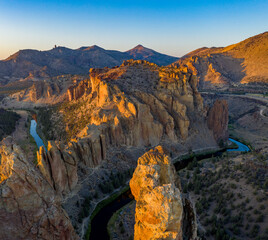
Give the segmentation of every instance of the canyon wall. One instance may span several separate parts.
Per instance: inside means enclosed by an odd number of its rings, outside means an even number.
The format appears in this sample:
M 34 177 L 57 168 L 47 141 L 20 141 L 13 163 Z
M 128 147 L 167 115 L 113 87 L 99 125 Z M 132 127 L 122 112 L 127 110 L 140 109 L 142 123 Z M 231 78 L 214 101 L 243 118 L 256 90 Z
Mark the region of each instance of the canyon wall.
M 226 100 L 216 100 L 212 107 L 209 109 L 208 114 L 208 121 L 207 119 L 209 129 L 213 130 L 214 136 L 215 138 L 218 143 L 221 141 L 227 141 L 229 136 L 228 131 L 228 104 Z
M 48 146 L 47 153 L 42 146 L 37 153 L 37 165 L 40 171 L 49 183 L 54 189 L 57 193 L 65 195 L 72 191 L 77 184 L 78 180 L 78 164 L 87 167 L 93 168 L 99 165 L 101 161 L 106 158 L 106 153 L 105 138 L 102 134 L 101 136 L 80 139 L 79 141 L 71 141 L 67 146 L 59 142 L 49 141 Z
M 123 145 L 134 146 L 155 146 L 164 140 L 174 142 L 187 140 L 191 123 L 189 115 L 204 122 L 205 116 L 202 99 L 196 87 L 197 83 L 195 77 L 188 73 L 174 70 L 173 68 L 160 68 L 154 64 L 149 63 L 145 61 L 132 61 L 130 60 L 123 63 L 120 67 L 109 69 L 90 69 L 90 82 L 84 81 L 75 88 L 69 88 L 68 92 L 70 103 L 61 110 L 66 121 L 67 129 L 86 119 L 85 124 L 72 133 L 72 136 L 80 138 L 98 133 L 104 135 L 106 140 L 106 145 L 112 145 L 119 146 Z
M 0 228 L 0 239 L 10 240 L 25 239 L 49 239 L 67 240 L 78 239 L 68 216 L 61 206 L 61 199 L 56 193 L 47 180 L 37 171 L 33 164 L 28 162 L 21 149 L 17 145 L 8 143 L 8 138 L 5 143 L 0 146 L 0 217 L 1 221 Z

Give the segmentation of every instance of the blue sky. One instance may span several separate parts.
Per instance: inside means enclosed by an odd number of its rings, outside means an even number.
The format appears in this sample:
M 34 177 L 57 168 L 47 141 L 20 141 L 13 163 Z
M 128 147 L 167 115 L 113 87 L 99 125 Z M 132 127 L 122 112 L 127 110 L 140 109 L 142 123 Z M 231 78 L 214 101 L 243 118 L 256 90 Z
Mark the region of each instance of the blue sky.
M 179 57 L 190 51 L 200 47 L 223 46 L 238 42 L 252 36 L 268 30 L 268 0 L 221 1 L 211 0 L 203 1 L 143 0 L 128 1 L 114 0 L 76 0 L 43 1 L 37 0 L 0 0 L 0 59 L 4 59 L 20 49 L 30 49 L 46 50 L 51 49 L 55 44 L 75 49 L 84 46 L 98 45 L 106 49 L 113 49 L 125 51 L 139 44 L 146 46 L 160 52 Z

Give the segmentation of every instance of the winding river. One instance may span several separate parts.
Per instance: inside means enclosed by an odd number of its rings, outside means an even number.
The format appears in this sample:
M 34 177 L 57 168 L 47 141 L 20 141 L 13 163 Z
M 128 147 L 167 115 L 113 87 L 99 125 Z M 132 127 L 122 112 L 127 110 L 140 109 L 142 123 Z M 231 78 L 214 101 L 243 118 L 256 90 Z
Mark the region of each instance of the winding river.
M 228 149 L 226 150 L 230 152 L 233 151 L 248 152 L 250 151 L 250 148 L 244 144 L 231 138 L 229 138 L 229 142 L 230 141 L 234 143 L 239 147 L 235 149 Z
M 129 193 L 127 197 L 125 193 L 121 195 L 113 201 L 106 206 L 102 208 L 99 212 L 93 219 L 91 223 L 91 229 L 90 240 L 97 240 L 101 239 L 104 240 L 108 240 L 110 239 L 107 231 L 107 226 L 108 222 L 113 214 L 114 213 L 125 205 L 133 199 L 133 197 L 129 196 L 130 194 Z M 192 161 L 194 157 L 193 156 L 189 157 L 189 158 L 178 161 L 174 163 L 176 170 L 177 171 L 178 171 L 186 167 Z M 247 146 L 240 142 L 233 139 L 229 138 L 230 141 L 238 145 L 238 148 L 234 149 L 227 149 L 227 151 L 245 152 L 249 152 L 250 150 Z M 223 154 L 226 150 L 221 150 L 213 153 L 203 154 L 202 154 L 195 156 L 198 161 L 203 160 L 201 159 L 209 158 L 213 156 L 219 156 Z
M 46 149 L 43 141 L 41 138 L 40 138 L 36 131 L 37 124 L 36 120 L 32 119 L 34 120 L 31 120 L 30 131 L 31 136 L 33 137 L 38 147 L 38 150 L 42 145 L 46 151 Z

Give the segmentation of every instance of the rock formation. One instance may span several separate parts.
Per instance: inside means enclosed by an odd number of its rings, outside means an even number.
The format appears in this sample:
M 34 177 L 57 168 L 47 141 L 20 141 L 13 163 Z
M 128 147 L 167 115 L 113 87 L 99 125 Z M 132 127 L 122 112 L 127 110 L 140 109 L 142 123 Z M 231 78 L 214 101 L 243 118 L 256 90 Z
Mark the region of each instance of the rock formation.
M 24 90 L 21 91 L 12 95 L 17 101 L 24 101 L 36 103 L 56 104 L 60 102 L 63 102 L 71 97 L 71 99 L 77 98 L 77 95 L 82 94 L 78 92 L 73 93 L 72 90 L 75 86 L 79 86 L 79 83 L 83 81 L 86 77 L 77 75 L 73 76 L 69 75 L 63 75 L 61 76 L 54 77 L 52 78 L 40 79 L 36 81 L 35 77 L 33 82 L 32 80 L 32 85 Z M 29 78 L 28 81 L 25 81 L 25 85 L 30 84 L 31 80 Z M 87 88 L 83 86 L 83 91 Z
M 89 80 L 84 80 L 75 85 L 74 85 L 68 88 L 67 92 L 68 96 L 68 100 L 70 101 L 79 99 L 82 95 L 90 90 L 91 85 Z
M 218 143 L 222 140 L 224 141 L 228 140 L 228 135 L 229 137 L 228 130 L 228 105 L 226 100 L 216 100 L 213 106 L 209 109 L 208 114 L 208 121 L 207 119 L 209 129 L 212 129 L 214 134 L 215 139 Z
M 60 199 L 55 192 L 48 181 L 40 174 L 32 164 L 28 162 L 21 150 L 17 145 L 12 145 L 8 144 L 1 145 L 0 152 L 0 217 L 1 221 L 0 228 L 0 239 L 10 240 L 23 239 L 52 239 L 65 240 L 78 239 L 76 234 L 66 213 L 62 208 Z
M 136 201 L 134 237 L 135 240 L 153 240 L 158 239 L 179 240 L 183 240 L 184 229 L 187 229 L 186 225 L 190 223 L 192 232 L 186 232 L 188 239 L 196 239 L 196 227 L 195 216 L 189 216 L 184 209 L 185 205 L 190 204 L 184 200 L 181 195 L 180 183 L 176 173 L 175 168 L 171 163 L 170 158 L 166 155 L 165 155 L 162 147 L 159 146 L 152 150 L 151 150 L 138 159 L 138 165 L 130 182 L 131 191 Z M 193 208 L 191 213 L 194 213 Z
M 130 157 L 134 166 L 137 154 L 144 153 L 146 147 L 155 146 L 161 143 L 175 154 L 181 153 L 181 149 L 185 152 L 188 148 L 217 147 L 212 130 L 208 129 L 207 118 L 207 112 L 203 105 L 203 100 L 197 89 L 197 78 L 187 71 L 171 67 L 160 67 L 150 62 L 129 60 L 125 62 L 119 67 L 90 70 L 90 79 L 71 79 L 70 83 L 72 87 L 65 87 L 66 100 L 54 114 L 62 117 L 60 123 L 56 123 L 64 126 L 68 135 L 67 141 L 48 141 L 47 151 L 40 147 L 37 156 L 37 166 L 28 163 L 24 156 L 15 145 L 11 146 L 9 151 L 3 150 L 1 164 L 1 199 L 0 212 L 12 226 L 12 218 L 21 215 L 26 222 L 14 220 L 13 227 L 18 225 L 16 234 L 29 239 L 47 239 L 52 236 L 56 239 L 76 239 L 75 234 L 69 220 L 61 206 L 61 201 L 72 197 L 74 191 L 79 192 L 88 172 L 98 172 L 98 166 L 103 163 L 102 167 L 112 166 L 116 169 L 122 162 L 124 158 L 113 159 L 117 153 L 125 150 L 134 155 Z M 139 161 L 148 167 L 156 176 L 147 176 L 149 181 L 151 177 L 152 199 L 156 200 L 155 205 L 163 209 L 159 216 L 155 213 L 155 219 L 160 216 L 161 222 L 161 228 L 168 230 L 162 237 L 167 239 L 180 238 L 184 232 L 188 232 L 187 236 L 195 236 L 196 228 L 194 217 L 194 211 L 189 201 L 185 198 L 181 198 L 179 182 L 168 157 L 164 156 L 160 147 L 144 156 L 153 156 L 152 161 L 143 156 Z M 9 211 L 5 201 L 6 197 L 13 198 L 18 207 Z M 41 88 L 40 94 L 35 95 L 40 101 L 40 96 L 53 94 L 48 88 Z M 12 192 L 17 187 L 9 184 L 14 181 L 20 186 L 20 191 Z M 13 236 L 12 228 L 2 236 Z M 17 178 L 22 178 L 23 184 L 19 185 Z M 153 217 L 149 218 L 144 217 L 146 221 L 154 221 Z M 34 206 L 29 210 L 28 202 Z M 35 229 L 31 230 L 30 225 L 34 225 Z M 52 225 L 56 230 L 51 233 Z M 60 84 L 61 94 L 64 89 Z M 28 206 L 20 208 L 24 203 Z M 177 226 L 181 229 L 176 232 Z M 9 190 L 4 190 L 7 185 Z M 160 195 L 162 199 L 156 198 Z
M 268 72 L 267 68 L 268 60 L 268 50 L 267 46 L 268 40 L 268 32 L 264 32 L 264 33 L 254 36 L 243 41 L 226 47 L 212 48 L 200 48 L 184 56 L 172 65 L 182 69 L 187 68 L 189 72 L 190 72 L 197 76 L 198 80 L 199 88 L 206 89 L 238 89 L 235 91 L 239 91 L 241 87 L 247 83 L 256 83 L 247 88 L 248 90 L 255 89 L 258 82 L 259 87 L 266 85 L 260 83 L 268 83 Z
M 75 100 L 64 106 L 61 110 L 65 120 L 67 129 L 72 129 L 71 136 L 81 138 L 88 136 L 103 135 L 105 138 L 105 145 L 108 146 L 112 145 L 117 146 L 127 145 L 128 146 L 146 146 L 150 145 L 154 146 L 165 140 L 175 143 L 179 141 L 185 141 L 189 133 L 191 121 L 191 117 L 198 119 L 202 122 L 204 118 L 203 104 L 201 96 L 197 90 L 195 77 L 191 74 L 171 68 L 160 68 L 156 65 L 145 61 L 131 61 L 126 61 L 119 67 L 110 69 L 106 68 L 102 69 L 90 69 L 90 84 L 86 81 L 83 82 L 76 88 L 69 89 L 69 100 Z M 82 126 L 74 131 L 73 125 Z M 84 86 L 86 90 L 80 90 Z
M 74 189 L 78 181 L 77 168 L 79 163 L 92 168 L 98 166 L 102 160 L 106 158 L 106 152 L 105 139 L 103 135 L 101 135 L 96 137 L 92 136 L 81 139 L 78 141 L 73 140 L 66 146 L 60 142 L 48 141 L 48 146 L 47 153 L 42 146 L 37 153 L 37 165 L 40 171 L 44 176 L 57 193 L 65 195 Z

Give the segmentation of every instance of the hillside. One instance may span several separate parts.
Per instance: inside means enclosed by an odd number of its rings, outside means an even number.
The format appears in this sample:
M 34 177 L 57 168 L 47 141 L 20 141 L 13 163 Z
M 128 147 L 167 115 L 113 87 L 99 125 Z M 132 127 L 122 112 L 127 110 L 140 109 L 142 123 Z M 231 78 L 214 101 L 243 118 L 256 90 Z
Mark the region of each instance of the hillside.
M 124 60 L 132 59 L 139 60 L 147 60 L 160 65 L 166 65 L 170 64 L 178 59 L 167 55 L 161 54 L 155 51 L 144 47 L 140 45 L 126 52 L 122 52 L 113 50 L 106 50 L 95 45 L 90 47 L 82 47 L 75 50 L 63 47 L 56 47 L 47 51 L 29 50 L 21 50 L 2 61 L 0 61 L 0 86 L 5 84 L 11 81 L 15 81 L 24 78 L 32 79 L 37 78 L 46 78 L 66 74 L 79 74 L 83 75 L 87 74 L 90 68 L 112 67 L 121 65 Z
M 199 88 L 204 89 L 219 88 L 226 89 L 230 87 L 236 87 L 241 84 L 264 83 L 268 83 L 268 32 L 266 32 L 261 34 L 254 36 L 236 44 L 221 48 L 201 48 L 187 54 L 172 65 L 174 65 L 180 68 L 188 68 L 188 70 L 197 76 L 199 80 Z

